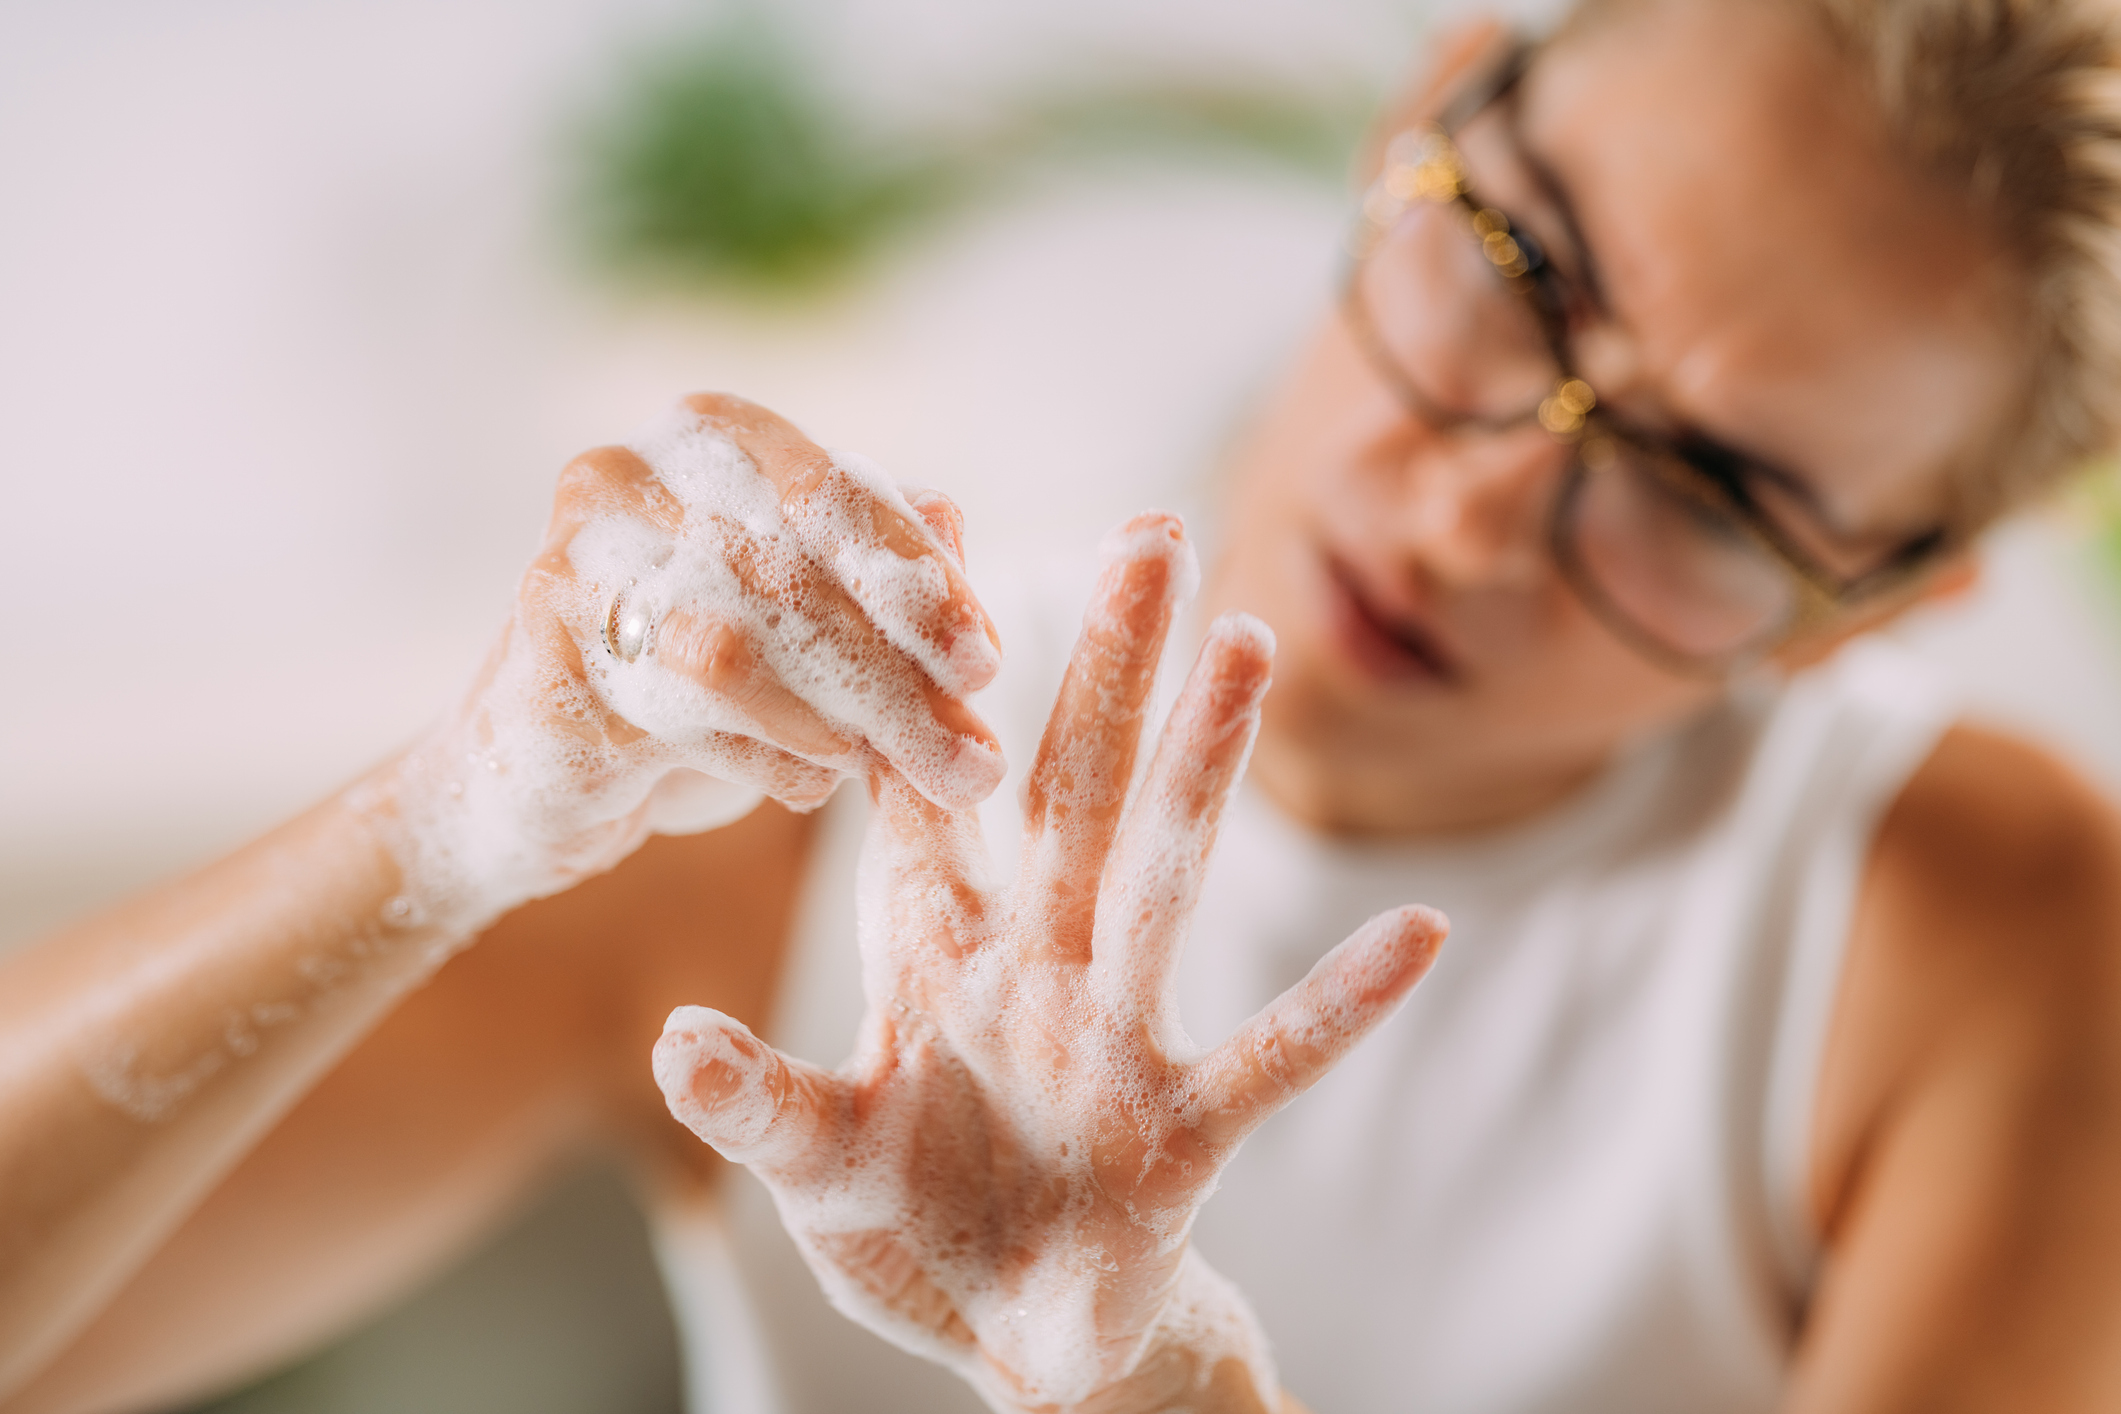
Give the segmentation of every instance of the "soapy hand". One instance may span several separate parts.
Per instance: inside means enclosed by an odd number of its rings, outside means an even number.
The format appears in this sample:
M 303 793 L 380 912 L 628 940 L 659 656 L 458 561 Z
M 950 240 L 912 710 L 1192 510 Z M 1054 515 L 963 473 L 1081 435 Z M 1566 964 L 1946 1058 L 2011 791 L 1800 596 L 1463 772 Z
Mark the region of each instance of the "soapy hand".
M 1241 1296 L 1187 1249 L 1191 1221 L 1243 1137 L 1318 1078 L 1398 1005 L 1429 965 L 1445 926 L 1433 911 L 1408 907 L 1373 920 L 1222 1046 L 1202 1055 L 1181 1030 L 1168 985 L 1220 822 L 1252 745 L 1273 649 L 1265 626 L 1238 614 L 1215 623 L 1131 804 L 1127 795 L 1164 634 L 1192 573 L 1191 553 L 1172 517 L 1141 516 L 1117 535 L 1027 785 L 1024 858 L 1013 888 L 991 887 L 975 817 L 936 803 L 888 768 L 872 782 L 879 808 L 861 865 L 860 944 L 868 1009 L 852 1060 L 829 1072 L 776 1053 L 735 1020 L 698 1006 L 673 1012 L 655 1052 L 655 1072 L 674 1114 L 725 1156 L 748 1165 L 771 1189 L 783 1220 L 837 1308 L 891 1341 L 956 1368 L 999 1411 L 1274 1410 L 1282 1403 L 1264 1342 Z
M 911 502 L 870 462 L 821 449 L 772 412 L 732 397 L 698 394 L 685 400 L 628 444 L 587 452 L 563 472 L 544 546 L 522 582 L 511 622 L 461 714 L 399 766 L 376 811 L 407 874 L 406 908 L 473 922 L 612 866 L 651 832 L 682 833 L 734 820 L 767 795 L 801 809 L 821 802 L 841 779 L 887 764 L 933 802 L 966 808 L 992 791 L 1005 769 L 995 737 L 961 701 L 999 668 L 999 640 L 965 579 L 956 509 L 938 495 Z

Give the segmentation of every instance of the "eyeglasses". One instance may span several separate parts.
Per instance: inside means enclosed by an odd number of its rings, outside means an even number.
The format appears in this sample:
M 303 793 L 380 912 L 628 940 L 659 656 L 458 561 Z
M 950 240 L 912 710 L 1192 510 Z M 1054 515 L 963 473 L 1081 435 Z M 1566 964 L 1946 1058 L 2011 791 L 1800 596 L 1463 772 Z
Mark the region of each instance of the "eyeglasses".
M 1474 192 L 1461 135 L 1517 86 L 1534 51 L 1522 44 L 1437 121 L 1403 132 L 1390 142 L 1383 169 L 1364 197 L 1345 289 L 1347 323 L 1365 356 L 1412 414 L 1433 429 L 1499 433 L 1535 425 L 1573 451 L 1550 510 L 1548 545 L 1565 582 L 1609 630 L 1649 658 L 1684 673 L 1722 675 L 1910 578 L 1951 543 L 1943 529 L 1916 536 L 1854 575 L 1833 571 L 1764 508 L 1759 468 L 1704 438 L 1673 438 L 1642 429 L 1604 407 L 1572 357 L 1572 327 L 1587 302 L 1536 237 Z

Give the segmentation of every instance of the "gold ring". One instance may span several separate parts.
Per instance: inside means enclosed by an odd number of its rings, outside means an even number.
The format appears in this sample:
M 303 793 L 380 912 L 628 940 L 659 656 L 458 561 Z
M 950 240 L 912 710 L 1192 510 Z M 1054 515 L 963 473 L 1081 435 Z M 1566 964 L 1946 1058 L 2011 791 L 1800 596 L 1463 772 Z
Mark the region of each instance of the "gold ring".
M 628 606 L 626 594 L 622 592 L 612 599 L 605 617 L 604 636 L 607 650 L 623 662 L 634 662 L 649 645 L 654 625 L 654 618 L 646 609 L 638 605 Z

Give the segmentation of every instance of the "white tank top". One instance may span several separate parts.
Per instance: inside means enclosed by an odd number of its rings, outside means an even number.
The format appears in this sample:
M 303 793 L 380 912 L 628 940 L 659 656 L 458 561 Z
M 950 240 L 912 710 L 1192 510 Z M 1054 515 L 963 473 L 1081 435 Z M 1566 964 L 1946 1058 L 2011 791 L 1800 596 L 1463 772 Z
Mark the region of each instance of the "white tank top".
M 1866 642 L 1788 683 L 1750 685 L 1682 729 L 1630 751 L 1571 801 L 1527 825 L 1441 844 L 1350 843 L 1307 832 L 1249 791 L 1232 807 L 1179 978 L 1182 1017 L 1202 1044 L 1220 1040 L 1371 914 L 1408 901 L 1436 904 L 1453 920 L 1450 942 L 1407 1006 L 1320 1084 L 1246 1142 L 1195 1228 L 1199 1249 L 1248 1294 L 1270 1335 L 1286 1386 L 1320 1414 L 1416 1409 L 1432 1414 L 1767 1411 L 1776 1407 L 1818 1254 L 1802 1195 L 1818 1066 L 1860 872 L 1876 822 L 1948 724 L 1940 693 L 1896 650 Z M 693 1414 L 974 1414 L 984 1406 L 956 1381 L 832 1313 L 754 1180 L 738 1175 L 719 1207 L 660 1214 L 664 1258 L 691 1361 Z M 867 805 L 851 790 L 827 810 L 772 1040 L 806 1059 L 836 1065 L 849 1051 L 860 1011 L 850 886 Z M 1028 763 L 1083 601 L 1080 592 L 1037 596 L 1002 621 L 1012 658 L 1008 684 L 982 702 L 1017 767 Z M 1015 793 L 1005 786 L 989 834 L 1006 845 Z

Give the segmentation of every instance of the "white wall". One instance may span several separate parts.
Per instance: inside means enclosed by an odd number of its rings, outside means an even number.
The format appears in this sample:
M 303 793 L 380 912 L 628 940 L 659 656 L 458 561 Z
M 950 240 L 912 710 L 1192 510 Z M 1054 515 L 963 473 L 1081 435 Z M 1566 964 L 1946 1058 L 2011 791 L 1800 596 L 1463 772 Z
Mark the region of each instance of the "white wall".
M 702 385 L 745 391 L 921 480 L 962 489 L 1003 474 L 1151 481 L 1197 466 L 1216 426 L 1316 293 L 1339 214 L 1328 193 L 1248 174 L 1039 189 L 930 243 L 838 298 L 794 312 L 610 295 L 584 276 L 554 235 L 559 135 L 615 73 L 614 54 L 678 22 L 683 8 L 657 0 L 300 5 L 214 0 L 178 6 L 87 0 L 0 7 L 0 429 L 5 428 L 0 598 L 16 631 L 0 707 L 0 934 L 19 936 L 114 888 L 211 855 L 354 773 L 443 709 L 500 622 L 557 469 L 572 451 L 621 435 L 675 394 Z M 905 108 L 958 102 L 1101 45 L 1245 52 L 1297 69 L 1402 50 L 1407 23 L 1374 3 L 1322 25 L 1296 3 L 1250 7 L 1239 25 L 1218 7 L 1000 6 L 930 1 L 784 11 L 836 65 L 852 102 Z M 1095 521 L 1107 514 L 1079 493 L 1061 503 Z
M 0 3 L 0 544 L 0 600 L 11 628 L 0 710 L 0 940 L 21 937 L 152 875 L 209 857 L 351 775 L 444 708 L 475 664 L 537 534 L 551 477 L 572 451 L 620 435 L 680 390 L 729 387 L 781 408 L 826 442 L 867 450 L 903 476 L 959 492 L 971 514 L 975 558 L 1027 524 L 1082 539 L 1135 506 L 1181 494 L 1328 287 L 1342 212 L 1337 193 L 1259 168 L 1150 168 L 1042 180 L 914 247 L 838 297 L 797 310 L 613 294 L 584 276 L 554 236 L 556 134 L 611 78 L 613 54 L 685 13 L 670 0 L 371 0 L 355 3 Z M 818 44 L 851 99 L 899 112 L 965 107 L 1079 56 L 1119 56 L 1381 84 L 1404 64 L 1421 17 L 1397 2 L 971 4 L 971 0 L 847 0 L 784 12 Z M 1968 630 L 1936 629 L 1962 674 L 2048 721 L 2121 782 L 2113 627 L 2092 625 L 2043 533 L 2020 538 Z

